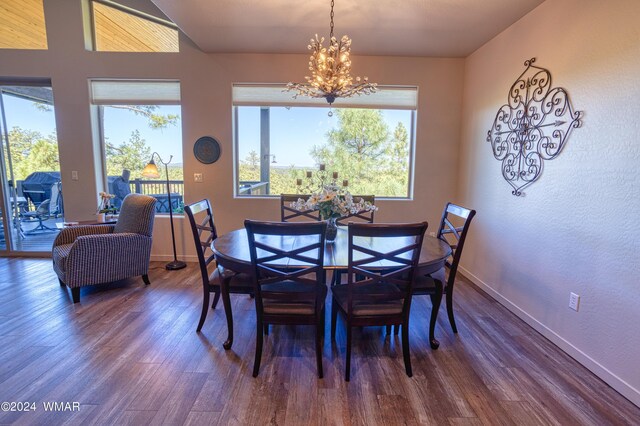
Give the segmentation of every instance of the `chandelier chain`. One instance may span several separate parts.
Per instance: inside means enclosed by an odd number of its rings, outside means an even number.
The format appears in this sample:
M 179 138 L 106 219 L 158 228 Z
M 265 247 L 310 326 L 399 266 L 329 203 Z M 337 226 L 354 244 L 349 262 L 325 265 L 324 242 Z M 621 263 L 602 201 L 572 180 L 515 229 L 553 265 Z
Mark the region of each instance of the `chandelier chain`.
M 334 0 L 331 0 L 330 22 L 330 41 L 333 37 L 334 33 Z

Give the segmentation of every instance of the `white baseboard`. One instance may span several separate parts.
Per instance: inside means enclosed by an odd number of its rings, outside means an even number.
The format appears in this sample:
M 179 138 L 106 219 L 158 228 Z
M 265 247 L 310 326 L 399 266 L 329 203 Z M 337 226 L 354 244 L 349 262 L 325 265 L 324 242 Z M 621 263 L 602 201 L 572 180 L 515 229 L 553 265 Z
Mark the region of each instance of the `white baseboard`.
M 459 271 L 473 283 L 487 293 L 493 298 L 565 352 L 608 384 L 614 389 L 637 406 L 640 407 L 640 390 L 635 388 L 589 356 L 523 310 L 465 268 L 459 265 Z

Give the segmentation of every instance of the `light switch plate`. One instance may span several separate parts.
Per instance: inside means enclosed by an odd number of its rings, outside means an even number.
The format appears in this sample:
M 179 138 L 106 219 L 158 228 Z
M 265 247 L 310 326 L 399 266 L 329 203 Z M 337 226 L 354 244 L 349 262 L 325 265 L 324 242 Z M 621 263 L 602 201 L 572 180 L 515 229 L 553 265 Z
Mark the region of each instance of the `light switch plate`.
M 203 182 L 203 174 L 201 173 L 194 173 L 194 182 L 201 183 Z
M 72 171 L 71 174 L 71 179 L 75 181 L 79 180 L 78 179 L 78 171 Z

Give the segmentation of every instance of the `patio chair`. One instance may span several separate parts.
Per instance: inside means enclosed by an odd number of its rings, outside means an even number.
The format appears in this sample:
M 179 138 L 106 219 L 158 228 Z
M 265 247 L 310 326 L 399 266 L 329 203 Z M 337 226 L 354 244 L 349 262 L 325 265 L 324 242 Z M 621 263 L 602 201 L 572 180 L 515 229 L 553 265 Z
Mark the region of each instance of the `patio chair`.
M 30 230 L 25 232 L 25 234 L 31 234 L 35 233 L 39 231 L 57 231 L 57 228 L 52 228 L 46 225 L 44 222 L 52 217 L 51 210 L 51 204 L 49 198 L 40 203 L 35 211 L 29 211 L 21 213 L 22 223 L 34 222 L 37 221 L 38 225 L 34 228 Z
M 60 285 L 70 287 L 74 304 L 80 301 L 80 287 L 112 282 L 134 276 L 141 276 L 145 284 L 150 284 L 148 276 L 156 202 L 155 198 L 139 194 L 130 194 L 125 198 L 116 224 L 75 226 L 63 229 L 54 240 L 52 251 L 53 268 L 59 279 Z

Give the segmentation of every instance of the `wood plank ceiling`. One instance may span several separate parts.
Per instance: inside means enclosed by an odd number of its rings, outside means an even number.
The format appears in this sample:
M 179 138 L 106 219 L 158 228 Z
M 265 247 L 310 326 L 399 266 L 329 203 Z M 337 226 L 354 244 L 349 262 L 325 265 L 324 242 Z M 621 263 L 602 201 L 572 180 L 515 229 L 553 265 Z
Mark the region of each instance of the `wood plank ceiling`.
M 43 0 L 2 0 L 0 3 L 0 48 L 31 49 L 48 49 L 44 18 Z
M 141 52 L 178 52 L 178 31 L 174 29 L 97 2 L 93 2 L 93 11 L 95 26 L 95 34 L 96 50 L 100 51 Z
M 92 1 L 95 37 L 95 50 L 100 51 L 135 52 L 179 52 L 178 33 L 176 29 L 131 13 L 97 2 Z M 0 48 L 23 49 L 48 49 L 43 4 L 43 0 L 1 0 L 0 5 Z

